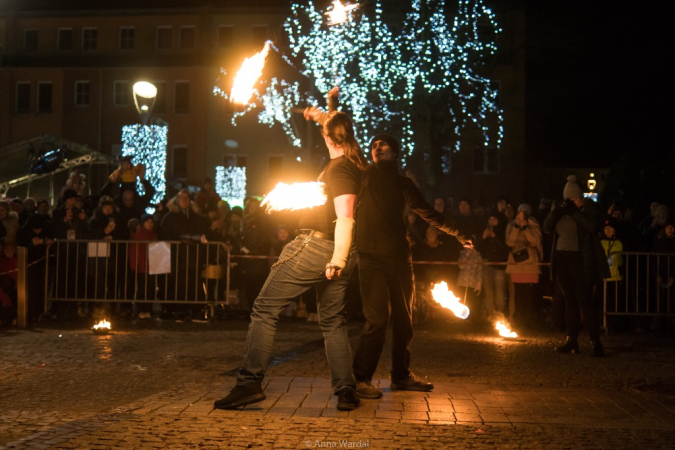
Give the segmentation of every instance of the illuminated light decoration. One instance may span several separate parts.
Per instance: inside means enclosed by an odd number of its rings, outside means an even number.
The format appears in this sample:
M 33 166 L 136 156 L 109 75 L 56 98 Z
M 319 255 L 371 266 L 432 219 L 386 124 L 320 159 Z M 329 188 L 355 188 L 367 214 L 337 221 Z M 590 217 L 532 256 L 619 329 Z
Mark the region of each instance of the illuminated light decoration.
M 264 67 L 266 58 L 270 48 L 270 42 L 267 41 L 262 50 L 251 57 L 244 60 L 240 69 L 234 79 L 230 99 L 234 103 L 242 105 L 246 105 L 254 95 L 254 86 L 262 75 L 262 71 Z
M 268 211 L 296 210 L 303 209 L 312 208 L 323 205 L 327 202 L 327 198 L 324 187 L 324 183 L 320 182 L 307 182 L 287 184 L 280 181 L 271 192 L 266 195 L 261 204 Z
M 156 191 L 150 203 L 158 203 L 165 197 L 166 189 L 166 180 L 165 176 L 166 168 L 166 152 L 167 146 L 168 126 L 136 124 L 122 127 L 122 140 L 123 144 L 122 155 L 127 156 L 132 156 L 132 165 L 144 164 L 146 168 L 145 177 L 155 189 Z M 144 195 L 145 191 L 143 185 L 137 181 L 137 191 L 139 195 Z
M 506 338 L 517 338 L 518 334 L 510 329 L 510 328 L 505 321 L 500 320 L 495 323 L 495 328 L 499 333 L 500 336 Z
M 352 10 L 358 7 L 358 5 L 349 5 L 351 4 L 344 5 L 338 0 L 334 0 L 331 9 L 325 13 L 329 18 L 328 26 L 340 24 L 346 22 L 348 19 L 348 13 Z
M 244 207 L 244 200 L 246 196 L 246 185 L 247 179 L 245 167 L 232 167 L 216 166 L 215 188 L 218 195 L 229 203 L 230 207 L 237 206 Z
M 439 283 L 434 284 L 431 291 L 433 299 L 443 307 L 452 311 L 458 318 L 465 319 L 469 316 L 470 312 L 469 307 L 463 304 L 460 300 L 453 292 L 448 289 L 447 283 L 443 281 Z
M 468 133 L 478 129 L 482 147 L 500 148 L 503 138 L 503 112 L 497 102 L 497 92 L 490 79 L 480 74 L 481 69 L 496 50 L 496 37 L 501 30 L 496 22 L 494 13 L 480 0 L 458 0 L 456 17 L 449 21 L 445 14 L 446 0 L 413 0 L 400 34 L 395 35 L 382 19 L 382 1 L 374 1 L 372 18 L 365 13 L 350 11 L 351 19 L 330 28 L 326 25 L 323 13 L 317 10 L 313 2 L 308 0 L 304 5 L 292 3 L 291 12 L 284 25 L 289 48 L 279 52 L 286 61 L 314 84 L 312 92 L 328 92 L 334 85 L 339 85 L 341 92 L 340 104 L 351 116 L 356 125 L 357 139 L 362 145 L 368 143 L 373 131 L 401 132 L 402 162 L 406 163 L 418 148 L 425 152 L 429 146 L 421 132 L 416 135 L 415 131 L 435 124 L 420 123 L 416 110 L 426 107 L 425 102 L 429 95 L 442 100 L 448 120 L 448 126 L 454 136 L 453 142 L 440 142 L 443 170 L 449 171 L 449 154 L 476 145 Z M 308 92 L 301 92 L 295 80 L 271 78 L 260 83 L 267 83 L 266 93 L 255 93 L 264 110 L 258 114 L 259 121 L 266 124 L 281 123 L 293 146 L 301 147 L 300 131 L 290 126 L 290 108 L 301 104 L 318 105 Z M 238 116 L 251 112 L 252 107 Z

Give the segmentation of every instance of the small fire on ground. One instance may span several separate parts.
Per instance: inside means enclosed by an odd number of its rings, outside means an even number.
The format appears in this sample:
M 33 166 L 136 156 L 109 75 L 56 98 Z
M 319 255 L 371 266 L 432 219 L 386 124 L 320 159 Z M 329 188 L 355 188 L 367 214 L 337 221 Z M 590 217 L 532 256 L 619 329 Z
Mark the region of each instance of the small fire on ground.
M 504 321 L 500 320 L 495 323 L 495 328 L 499 333 L 501 337 L 508 338 L 517 338 L 518 334 L 510 329 L 509 325 Z
M 111 328 L 111 324 L 109 321 L 105 320 L 101 320 L 98 324 L 95 324 L 92 328 L 93 330 L 98 331 L 110 330 Z
M 461 303 L 460 298 L 456 296 L 453 292 L 448 289 L 448 284 L 444 281 L 433 285 L 431 290 L 434 300 L 443 307 L 452 311 L 458 318 L 465 319 L 470 315 L 470 309 L 465 304 Z

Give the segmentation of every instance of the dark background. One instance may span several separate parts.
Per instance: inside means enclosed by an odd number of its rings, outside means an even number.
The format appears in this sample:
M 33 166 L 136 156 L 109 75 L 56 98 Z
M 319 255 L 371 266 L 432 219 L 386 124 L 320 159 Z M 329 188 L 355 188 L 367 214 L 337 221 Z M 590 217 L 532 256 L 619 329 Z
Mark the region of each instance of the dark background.
M 661 160 L 672 153 L 670 115 L 666 105 L 670 96 L 670 82 L 667 69 L 672 51 L 670 44 L 671 16 L 665 2 L 545 1 L 526 3 L 527 24 L 526 135 L 529 156 L 535 161 L 554 166 L 573 167 L 610 167 L 622 156 L 636 157 L 647 163 Z

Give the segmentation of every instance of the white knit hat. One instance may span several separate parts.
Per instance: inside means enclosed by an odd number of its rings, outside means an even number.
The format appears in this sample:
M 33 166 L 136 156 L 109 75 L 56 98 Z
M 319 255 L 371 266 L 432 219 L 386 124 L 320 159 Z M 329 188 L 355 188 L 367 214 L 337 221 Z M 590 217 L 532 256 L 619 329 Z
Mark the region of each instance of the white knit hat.
M 565 186 L 563 193 L 563 199 L 578 198 L 583 198 L 582 188 L 576 183 L 577 179 L 575 175 L 569 175 L 567 178 L 568 182 Z

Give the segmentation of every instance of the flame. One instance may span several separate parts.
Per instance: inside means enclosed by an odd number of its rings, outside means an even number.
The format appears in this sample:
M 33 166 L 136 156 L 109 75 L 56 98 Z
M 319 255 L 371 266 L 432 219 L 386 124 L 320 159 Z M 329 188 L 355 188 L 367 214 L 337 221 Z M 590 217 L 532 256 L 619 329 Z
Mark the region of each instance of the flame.
M 328 26 L 342 23 L 347 21 L 348 17 L 347 13 L 352 10 L 358 7 L 358 5 L 344 5 L 338 0 L 333 0 L 332 9 L 325 14 L 330 17 L 329 18 Z
M 276 186 L 271 192 L 266 195 L 260 206 L 266 206 L 267 211 L 296 210 L 315 207 L 323 205 L 327 202 L 327 197 L 324 191 L 324 183 L 318 182 L 308 182 L 288 184 L 280 182 Z
M 512 338 L 517 338 L 518 336 L 516 332 L 512 331 L 506 322 L 500 320 L 495 323 L 495 328 L 499 333 L 501 337 Z
M 94 325 L 93 328 L 94 330 L 105 329 L 111 329 L 111 323 L 106 320 L 101 320 L 99 323 Z
M 441 282 L 434 285 L 431 290 L 434 300 L 443 307 L 449 309 L 458 317 L 465 320 L 470 314 L 470 309 L 464 304 L 460 300 L 452 291 L 449 290 L 446 282 Z
M 245 59 L 240 69 L 234 79 L 233 85 L 230 98 L 231 102 L 243 105 L 247 104 L 253 95 L 254 85 L 262 75 L 262 71 L 265 64 L 265 60 L 270 48 L 270 42 L 267 41 L 263 49 L 251 57 Z

